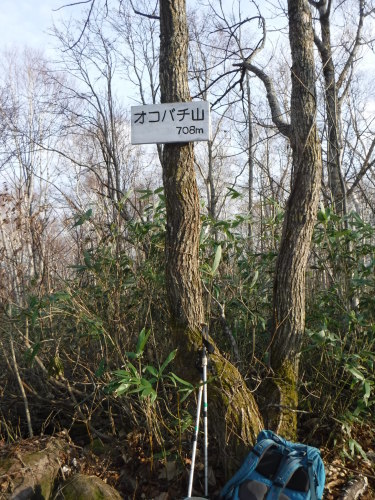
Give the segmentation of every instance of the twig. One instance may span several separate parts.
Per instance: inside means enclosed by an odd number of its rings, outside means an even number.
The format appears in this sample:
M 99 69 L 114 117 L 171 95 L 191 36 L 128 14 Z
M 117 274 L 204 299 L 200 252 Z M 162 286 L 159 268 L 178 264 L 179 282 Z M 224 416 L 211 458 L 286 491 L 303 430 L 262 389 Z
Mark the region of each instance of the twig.
M 135 9 L 135 8 L 133 4 L 132 0 L 130 0 L 130 3 L 135 14 L 137 14 L 147 18 L 152 19 L 160 20 L 160 16 L 155 16 L 157 15 L 143 13 Z
M 10 347 L 14 370 L 20 390 L 24 404 L 27 424 L 28 427 L 29 437 L 33 437 L 33 432 L 29 407 L 28 400 L 19 371 L 15 353 L 12 333 L 10 333 Z

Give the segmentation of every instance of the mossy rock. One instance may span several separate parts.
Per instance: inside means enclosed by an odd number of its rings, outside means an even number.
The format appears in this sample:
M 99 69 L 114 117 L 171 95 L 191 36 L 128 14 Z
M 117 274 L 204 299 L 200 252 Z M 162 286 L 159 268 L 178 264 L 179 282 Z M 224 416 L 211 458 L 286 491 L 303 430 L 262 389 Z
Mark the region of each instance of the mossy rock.
M 119 492 L 112 487 L 103 482 L 101 479 L 95 476 L 87 476 L 80 474 L 76 474 L 70 478 L 61 485 L 57 496 L 56 497 L 57 500 L 105 500 L 122 500 L 122 497 Z

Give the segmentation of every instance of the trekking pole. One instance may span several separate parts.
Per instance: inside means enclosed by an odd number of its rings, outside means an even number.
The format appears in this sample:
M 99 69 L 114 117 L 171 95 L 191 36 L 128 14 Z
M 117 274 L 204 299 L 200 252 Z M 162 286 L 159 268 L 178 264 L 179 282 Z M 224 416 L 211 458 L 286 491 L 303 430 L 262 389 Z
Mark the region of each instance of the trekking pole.
M 187 498 L 191 498 L 194 475 L 196 453 L 199 430 L 200 417 L 202 402 L 202 394 L 203 396 L 203 417 L 204 439 L 204 493 L 206 498 L 208 498 L 208 422 L 207 411 L 208 407 L 207 392 L 207 378 L 208 354 L 214 352 L 214 346 L 208 341 L 208 330 L 206 326 L 203 326 L 202 331 L 202 336 L 203 346 L 201 352 L 201 358 L 199 367 L 201 374 L 201 378 L 198 396 L 197 410 L 196 417 L 196 422 L 193 439 L 192 456 L 190 473 L 189 478 L 188 494 Z
M 202 350 L 202 368 L 203 390 L 203 413 L 204 435 L 204 493 L 205 497 L 208 497 L 208 410 L 207 387 L 207 383 L 208 349 L 213 351 L 213 347 L 208 341 L 208 330 L 205 325 L 202 330 L 203 347 Z
M 192 457 L 191 462 L 191 466 L 189 478 L 188 493 L 187 497 L 190 498 L 192 493 L 192 489 L 194 476 L 195 462 L 196 456 L 197 442 L 199 430 L 200 415 L 203 389 L 203 385 L 202 382 L 199 388 L 197 408 L 196 419 L 196 423 L 193 438 Z

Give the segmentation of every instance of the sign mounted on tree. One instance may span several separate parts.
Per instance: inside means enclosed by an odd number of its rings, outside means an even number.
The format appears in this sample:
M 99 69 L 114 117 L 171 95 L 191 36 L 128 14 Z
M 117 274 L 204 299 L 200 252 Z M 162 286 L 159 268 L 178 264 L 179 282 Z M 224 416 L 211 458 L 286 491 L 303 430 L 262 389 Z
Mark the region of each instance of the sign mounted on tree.
M 196 141 L 207 141 L 211 140 L 211 130 L 210 107 L 209 103 L 205 101 L 199 101 L 195 102 L 180 102 L 131 107 L 131 144 L 138 144 L 167 143 L 176 143 Z

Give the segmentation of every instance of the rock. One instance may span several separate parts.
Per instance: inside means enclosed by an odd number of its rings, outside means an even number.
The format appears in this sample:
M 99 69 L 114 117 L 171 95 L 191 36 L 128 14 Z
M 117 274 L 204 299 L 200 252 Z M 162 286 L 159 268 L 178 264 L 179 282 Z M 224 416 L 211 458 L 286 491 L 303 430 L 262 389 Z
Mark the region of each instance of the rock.
M 158 496 L 153 499 L 155 500 L 169 500 L 169 496 L 168 492 L 161 492 Z
M 75 474 L 61 485 L 55 500 L 122 500 L 122 497 L 119 492 L 112 487 L 105 483 L 99 478 L 95 476 L 87 476 L 80 474 Z
M 359 475 L 358 477 L 346 485 L 340 498 L 343 500 L 356 500 L 360 498 L 364 494 L 368 488 L 368 481 L 367 477 Z
M 54 483 L 59 471 L 61 464 L 64 460 L 69 446 L 67 442 L 63 439 L 51 437 L 45 440 L 35 440 L 25 441 L 17 445 L 17 442 L 9 451 L 7 456 L 0 458 L 0 476 L 1 480 L 0 489 L 0 495 L 2 499 L 17 500 L 26 500 L 40 498 L 49 499 L 52 493 L 54 487 Z

